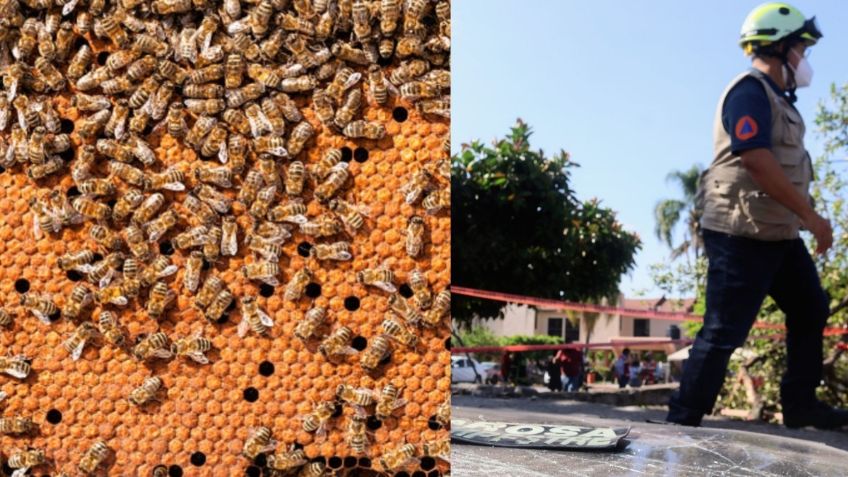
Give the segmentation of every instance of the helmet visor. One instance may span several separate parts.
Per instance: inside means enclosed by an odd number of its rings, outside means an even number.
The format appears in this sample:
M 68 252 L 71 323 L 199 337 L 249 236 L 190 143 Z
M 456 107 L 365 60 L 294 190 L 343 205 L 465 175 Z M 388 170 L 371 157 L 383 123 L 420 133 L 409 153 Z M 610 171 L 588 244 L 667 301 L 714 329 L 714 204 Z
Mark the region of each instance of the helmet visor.
M 802 27 L 798 32 L 803 38 L 810 40 L 814 43 L 823 36 L 819 28 L 816 18 L 815 16 L 805 21 Z

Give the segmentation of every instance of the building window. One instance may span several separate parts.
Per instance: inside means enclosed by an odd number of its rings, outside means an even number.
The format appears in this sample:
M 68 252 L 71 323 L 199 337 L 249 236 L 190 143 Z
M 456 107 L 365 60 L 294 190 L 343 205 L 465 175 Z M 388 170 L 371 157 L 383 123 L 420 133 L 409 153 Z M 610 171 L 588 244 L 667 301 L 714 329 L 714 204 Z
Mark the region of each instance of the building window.
M 646 337 L 650 336 L 650 320 L 646 319 L 634 319 L 634 337 Z
M 547 323 L 548 327 L 547 334 L 550 336 L 563 337 L 563 318 L 549 318 Z
M 566 328 L 565 331 L 565 342 L 568 343 L 579 341 L 580 337 L 580 322 L 576 321 L 573 325 L 571 320 L 566 320 L 565 323 Z

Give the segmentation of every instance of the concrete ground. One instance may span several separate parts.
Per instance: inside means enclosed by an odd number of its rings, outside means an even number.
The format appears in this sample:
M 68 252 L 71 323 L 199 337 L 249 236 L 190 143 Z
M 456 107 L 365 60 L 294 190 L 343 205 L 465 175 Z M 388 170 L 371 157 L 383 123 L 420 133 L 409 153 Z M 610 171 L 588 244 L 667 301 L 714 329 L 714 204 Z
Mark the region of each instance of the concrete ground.
M 719 417 L 706 417 L 703 427 L 693 428 L 645 422 L 665 419 L 665 409 L 660 406 L 636 406 L 616 407 L 590 402 L 528 398 L 497 398 L 454 395 L 451 400 L 453 417 L 509 422 L 609 427 L 632 427 L 625 449 L 611 452 L 584 452 L 513 449 L 453 444 L 451 462 L 453 475 L 465 477 L 489 477 L 493 475 L 514 477 L 667 475 L 672 476 L 820 476 L 848 476 L 848 431 L 823 431 L 810 428 L 793 430 L 774 424 L 746 422 Z

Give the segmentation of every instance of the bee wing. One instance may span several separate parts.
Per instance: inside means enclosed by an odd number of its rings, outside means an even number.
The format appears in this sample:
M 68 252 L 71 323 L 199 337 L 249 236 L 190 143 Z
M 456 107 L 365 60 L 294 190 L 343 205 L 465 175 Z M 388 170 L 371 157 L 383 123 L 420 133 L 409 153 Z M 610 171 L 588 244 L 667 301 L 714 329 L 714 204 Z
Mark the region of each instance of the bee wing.
M 268 277 L 265 277 L 262 281 L 267 284 L 275 287 L 279 285 L 279 281 L 276 277 L 272 276 Z
M 31 311 L 39 320 L 45 324 L 50 325 L 51 323 L 49 317 L 39 310 L 33 309 Z
M 343 89 L 346 90 L 352 87 L 358 83 L 361 79 L 363 74 L 359 72 L 355 72 L 348 77 L 347 81 L 343 84 Z
M 395 400 L 393 404 L 391 406 L 391 410 L 393 411 L 400 408 L 404 406 L 408 403 L 405 399 L 401 398 L 396 400 Z
M 336 254 L 336 259 L 339 260 L 351 260 L 352 256 L 349 252 L 345 251 L 341 251 Z
M 208 364 L 209 362 L 207 357 L 201 352 L 191 352 L 193 353 L 188 353 L 188 356 L 193 360 L 198 363 L 203 364 Z
M 171 275 L 177 272 L 178 271 L 178 267 L 177 266 L 172 264 L 157 274 L 157 278 L 163 278 Z
M 71 351 L 70 355 L 73 361 L 77 361 L 81 355 L 85 344 L 86 339 L 82 339 L 77 344 L 75 348 Z M 70 338 L 64 342 L 67 343 L 73 338 Z
M 114 274 L 114 270 L 110 268 L 103 277 L 99 280 L 98 285 L 101 289 L 105 287 L 110 283 L 112 279 Z
M 277 441 L 272 438 L 268 442 L 265 446 L 260 449 L 260 453 L 265 453 L 274 451 L 278 443 Z
M 397 87 L 386 78 L 384 82 L 387 88 L 391 95 L 398 96 L 400 95 L 400 93 Z
M 160 348 L 155 350 L 150 354 L 153 356 L 158 358 L 167 359 L 171 358 L 173 355 L 171 351 L 167 349 L 164 348 Z
M 365 408 L 364 407 L 357 404 L 353 404 L 352 407 L 356 416 L 362 418 L 367 418 L 368 414 Z
M 28 376 L 27 375 L 26 373 L 17 369 L 7 368 L 3 370 L 6 374 L 8 374 L 16 378 L 20 379 L 24 379 Z
M 219 161 L 223 164 L 227 164 L 228 162 L 228 154 L 227 141 L 222 141 L 220 145 L 219 146 L 218 157 Z
M 63 8 L 62 9 L 62 16 L 66 16 L 70 14 L 74 9 L 76 6 L 78 2 L 78 0 L 70 0 L 68 3 L 64 4 Z
M 162 189 L 163 189 L 171 191 L 184 191 L 185 189 L 185 185 L 181 182 L 176 181 L 174 182 L 170 182 L 163 185 Z
M 23 467 L 14 471 L 11 475 L 11 477 L 25 477 L 26 474 L 29 469 L 29 467 Z
M 378 282 L 374 282 L 374 285 L 383 290 L 389 293 L 394 293 L 398 290 L 397 289 L 391 282 L 387 282 L 379 281 Z
M 38 214 L 33 213 L 33 234 L 36 239 L 39 240 L 43 237 L 42 231 L 38 220 Z M 12 147 L 10 147 L 11 151 Z
M 231 236 L 222 238 L 221 249 L 223 255 L 228 256 L 233 256 L 237 254 L 238 249 L 237 234 L 232 234 Z
M 258 313 L 260 318 L 260 322 L 264 325 L 268 327 L 273 327 L 274 325 L 273 319 L 263 311 L 258 309 Z
M 75 267 L 73 269 L 81 273 L 86 274 L 90 273 L 93 268 L 93 264 L 82 264 Z
M 240 338 L 243 338 L 247 333 L 249 329 L 249 324 L 247 318 L 243 316 L 243 317 L 239 324 L 237 329 L 237 333 Z
M 117 296 L 119 297 L 115 297 L 110 300 L 109 299 L 109 303 L 121 306 L 125 306 L 128 304 L 128 300 L 126 297 L 122 296 Z

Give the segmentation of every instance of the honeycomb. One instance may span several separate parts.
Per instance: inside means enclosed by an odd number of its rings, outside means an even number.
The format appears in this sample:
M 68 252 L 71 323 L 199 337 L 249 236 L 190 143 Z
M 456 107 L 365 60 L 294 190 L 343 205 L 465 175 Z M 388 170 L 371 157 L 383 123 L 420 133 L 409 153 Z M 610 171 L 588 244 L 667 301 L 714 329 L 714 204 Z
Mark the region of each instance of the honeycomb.
M 77 325 L 64 317 L 46 326 L 20 305 L 21 292 L 47 293 L 61 309 L 79 277 L 61 270 L 56 262 L 61 255 L 93 246 L 87 222 L 35 240 L 29 200 L 53 189 L 73 194 L 74 183 L 67 169 L 34 183 L 19 166 L 0 172 L 0 301 L 15 320 L 0 333 L 0 354 L 25 355 L 31 358 L 32 373 L 24 380 L 0 375 L 0 388 L 7 396 L 1 405 L 3 416 L 31 416 L 39 428 L 33 436 L 0 436 L 4 464 L 13 451 L 30 446 L 44 450 L 50 464 L 32 468 L 29 475 L 78 475 L 77 465 L 84 452 L 100 439 L 111 448 L 106 462 L 92 475 L 147 476 L 157 470 L 172 476 L 227 476 L 268 474 L 260 459 L 253 463 L 240 455 L 245 441 L 256 426 L 269 426 L 280 450 L 290 445 L 301 446 L 309 459 L 322 460 L 339 475 L 381 475 L 378 457 L 405 442 L 415 444 L 447 438 L 447 431 L 434 426 L 431 418 L 450 393 L 448 326 L 419 329 L 420 342 L 415 350 L 396 344 L 390 359 L 375 376 L 362 372 L 357 355 L 335 365 L 293 335 L 294 327 L 311 306 L 326 306 L 330 324 L 350 326 L 361 346 L 377 335 L 388 308 L 386 292 L 357 283 L 355 273 L 384 263 L 394 271 L 402 294 L 408 294 L 407 277 L 414 268 L 424 270 L 434 293 L 450 287 L 450 217 L 446 211 L 431 216 L 406 203 L 399 190 L 420 167 L 446 157 L 443 144 L 449 133 L 449 120 L 423 115 L 399 98 L 392 96 L 384 107 L 364 103 L 363 118 L 383 124 L 388 132 L 382 140 L 353 140 L 325 131 L 306 101 L 298 101 L 304 115 L 317 132 L 300 158 L 308 165 L 317 162 L 329 147 L 343 148 L 352 178 L 341 197 L 367 207 L 369 219 L 351 239 L 352 261 L 317 261 L 308 257 L 308 245 L 317 241 L 296 231 L 283 247 L 281 287 L 272 288 L 244 278 L 240 267 L 250 260 L 246 247 L 240 246 L 238 256 L 221 259 L 203 274 L 221 276 L 235 297 L 254 296 L 275 322 L 267 336 L 237 335 L 241 307 L 232 307 L 218 325 L 208 322 L 192 305 L 195 296 L 182 287 L 187 251 L 160 248 L 180 270 L 165 280 L 176 295 L 175 303 L 158 323 L 146 315 L 141 297 L 124 308 L 90 306 L 83 316 L 89 320 L 106 308 L 116 312 L 130 339 L 159 329 L 173 339 L 201 330 L 213 343 L 208 366 L 180 358 L 140 362 L 124 351 L 103 342 L 85 346 L 81 359 L 73 361 L 61 345 Z M 381 422 L 369 419 L 369 445 L 366 456 L 353 453 L 345 441 L 345 428 L 354 411 L 347 406 L 330 421 L 326 440 L 304 431 L 299 417 L 312 410 L 312 403 L 335 399 L 335 388 L 342 383 L 375 390 L 390 382 L 400 388 L 407 403 L 394 417 Z M 204 160 L 166 132 L 154 131 L 148 139 L 163 167 L 180 164 L 189 179 Z M 427 232 L 425 251 L 415 260 L 405 253 L 406 221 L 415 213 L 425 217 Z M 316 275 L 306 297 L 292 303 L 281 298 L 286 279 L 307 263 Z M 142 409 L 128 404 L 127 395 L 153 374 L 164 380 L 159 402 Z M 397 475 L 444 475 L 449 470 L 447 461 L 418 458 Z M 68 130 L 80 124 L 81 116 L 66 93 L 52 99 Z M 244 207 L 235 201 L 232 208 L 240 227 L 240 240 L 249 220 Z M 111 46 L 88 37 L 96 55 Z M 165 192 L 168 202 L 179 204 L 186 193 Z M 323 212 L 318 204 L 308 199 L 310 218 Z M 70 134 L 75 147 L 82 142 L 75 131 Z

